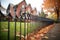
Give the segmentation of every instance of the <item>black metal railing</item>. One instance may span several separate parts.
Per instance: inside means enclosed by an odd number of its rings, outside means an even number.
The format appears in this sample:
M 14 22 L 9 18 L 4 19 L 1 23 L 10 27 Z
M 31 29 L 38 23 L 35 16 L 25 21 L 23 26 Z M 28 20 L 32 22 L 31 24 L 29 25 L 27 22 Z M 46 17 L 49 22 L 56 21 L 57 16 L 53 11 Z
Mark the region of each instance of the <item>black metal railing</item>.
M 27 35 L 39 29 L 39 28 L 41 29 L 41 28 L 43 28 L 43 26 L 49 25 L 48 24 L 52 24 L 53 22 L 52 20 L 46 19 L 45 18 L 42 20 L 42 18 L 39 18 L 38 16 L 33 16 L 33 15 L 31 15 L 29 16 L 30 18 L 27 19 L 24 15 L 23 16 L 22 15 L 20 19 L 16 19 L 16 16 L 14 20 L 12 20 L 13 18 L 12 19 L 8 15 L 7 18 L 8 20 L 7 21 L 2 21 L 2 18 L 0 22 L 0 37 L 1 37 L 1 40 L 4 40 L 5 39 L 5 40 L 22 40 L 22 35 L 23 35 L 23 40 L 26 40 L 26 35 Z M 20 35 L 18 36 L 18 39 L 16 35 L 17 35 L 17 26 L 18 25 L 17 22 L 19 22 L 20 28 L 19 29 L 18 35 Z M 5 27 L 7 27 L 8 31 L 6 29 L 4 30 Z M 11 36 L 12 33 L 14 35 L 14 37 Z M 8 34 L 5 34 L 6 32 L 8 32 Z M 3 38 L 7 36 L 7 39 L 6 38 Z M 10 32 L 14 30 L 14 32 Z M 19 21 L 16 21 L 16 20 L 19 20 Z M 22 30 L 23 30 L 23 33 L 22 33 Z M 5 18 L 4 16 L 3 18 Z M 47 22 L 47 20 L 49 21 Z M 7 24 L 4 23 L 7 23 Z M 8 26 L 5 26 L 8 25 Z M 24 28 L 23 28 L 24 25 Z M 13 27 L 13 28 L 10 28 Z M 15 23 L 13 24 L 13 23 Z M 22 24 L 23 23 L 23 25 Z M 12 26 L 12 25 L 14 25 Z M 14 29 L 12 30 L 12 29 Z M 2 34 L 4 34 L 2 35 Z M 26 14 L 27 15 L 27 14 Z M 25 17 L 25 18 L 24 18 Z M 44 19 L 45 19 L 45 20 Z M 11 20 L 12 20 L 12 21 Z M 42 21 L 41 20 L 42 20 Z M 43 20 L 44 20 L 44 21 Z M 45 20 L 46 20 L 46 21 Z M 41 21 L 41 22 L 40 21 Z M 4 24 L 4 25 L 3 24 Z M 30 27 L 29 26 L 30 26 Z M 22 28 L 23 28 L 23 29 Z M 3 30 L 2 29 L 3 29 Z M 2 31 L 1 30 L 2 30 Z M 30 31 L 30 32 L 29 31 Z M 8 36 L 7 36 L 8 35 Z M 12 38 L 11 37 L 12 37 Z M 28 37 L 27 37 L 28 38 Z M 28 39 L 27 40 L 28 40 Z

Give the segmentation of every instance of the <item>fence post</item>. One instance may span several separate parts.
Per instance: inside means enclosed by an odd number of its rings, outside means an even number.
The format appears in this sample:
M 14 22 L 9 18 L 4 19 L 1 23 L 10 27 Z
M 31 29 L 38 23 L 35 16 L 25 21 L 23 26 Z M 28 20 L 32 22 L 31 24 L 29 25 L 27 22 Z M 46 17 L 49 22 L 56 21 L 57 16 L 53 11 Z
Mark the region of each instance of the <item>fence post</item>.
M 8 16 L 8 40 L 10 40 L 10 21 Z
M 20 16 L 19 20 L 20 24 L 20 40 L 21 40 L 21 15 L 22 17 L 21 12 L 20 10 Z
M 26 32 L 26 19 L 27 21 L 26 15 L 27 17 L 26 10 L 23 14 L 24 18 L 23 17 L 24 23 L 24 40 L 25 40 Z M 27 7 L 23 8 L 26 9 L 26 8 Z M 24 11 L 24 10 L 23 9 L 23 11 Z
M 16 19 L 15 21 L 15 40 L 16 40 Z
M 20 19 L 20 40 L 21 40 L 21 17 Z

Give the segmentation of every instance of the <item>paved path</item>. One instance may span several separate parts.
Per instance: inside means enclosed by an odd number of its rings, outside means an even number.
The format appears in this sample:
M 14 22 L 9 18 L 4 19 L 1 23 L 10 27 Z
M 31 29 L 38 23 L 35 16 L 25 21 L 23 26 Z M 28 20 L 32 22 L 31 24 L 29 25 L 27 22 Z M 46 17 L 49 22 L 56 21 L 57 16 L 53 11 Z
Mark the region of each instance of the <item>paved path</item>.
M 26 36 L 26 40 L 42 40 L 42 38 L 49 38 L 46 36 L 44 37 L 44 35 L 54 27 L 54 24 L 53 24 L 48 26 L 44 28 L 43 28 L 40 30 L 34 32 Z
M 42 39 L 45 40 L 60 40 L 60 23 L 55 23 L 54 26 L 55 27 L 51 29 L 45 36 L 48 36 L 48 39 Z

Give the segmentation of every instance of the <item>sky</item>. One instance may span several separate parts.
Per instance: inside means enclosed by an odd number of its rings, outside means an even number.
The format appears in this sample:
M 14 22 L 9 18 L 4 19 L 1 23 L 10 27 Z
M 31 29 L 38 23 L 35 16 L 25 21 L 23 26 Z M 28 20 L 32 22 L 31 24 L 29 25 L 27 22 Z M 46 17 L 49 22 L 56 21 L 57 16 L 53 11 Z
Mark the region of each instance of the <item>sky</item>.
M 28 4 L 32 4 L 31 5 L 33 9 L 36 8 L 37 8 L 37 11 L 41 11 L 41 6 L 43 2 L 43 0 L 26 0 L 27 5 Z M 11 3 L 15 5 L 18 4 L 22 1 L 24 0 L 0 0 L 1 2 L 1 4 L 6 10 L 10 2 Z

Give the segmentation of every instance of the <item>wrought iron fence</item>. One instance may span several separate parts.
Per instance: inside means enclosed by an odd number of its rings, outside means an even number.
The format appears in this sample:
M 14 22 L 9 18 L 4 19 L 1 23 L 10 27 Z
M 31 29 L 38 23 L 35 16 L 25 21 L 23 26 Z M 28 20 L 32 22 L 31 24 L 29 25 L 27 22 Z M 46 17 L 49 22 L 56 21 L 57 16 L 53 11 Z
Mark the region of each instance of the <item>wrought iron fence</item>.
M 31 33 L 35 32 L 41 29 L 41 28 L 43 28 L 43 26 L 45 26 L 52 23 L 54 23 L 51 20 L 47 19 L 48 21 L 43 21 L 44 20 L 40 21 L 41 19 L 38 17 L 37 16 L 33 16 L 34 15 L 26 14 L 25 12 L 23 15 L 20 15 L 20 18 L 16 18 L 16 15 L 15 18 L 13 17 L 11 18 L 10 16 L 7 16 L 6 17 L 5 16 L 3 18 L 2 17 L 0 22 L 0 37 L 1 37 L 1 40 L 28 40 L 28 36 L 27 39 L 26 39 L 26 36 L 30 35 Z M 6 20 L 3 20 L 5 18 Z M 50 21 L 50 22 L 49 21 Z M 18 31 L 17 31 L 18 30 Z
M 20 18 L 19 21 L 16 21 L 16 19 L 13 20 L 11 21 L 9 17 L 7 18 L 8 19 L 8 21 L 5 21 L 4 20 L 2 21 L 2 18 L 0 22 L 0 33 L 1 35 L 0 36 L 1 36 L 1 40 L 17 40 L 17 26 L 18 25 L 17 22 L 19 22 L 20 28 L 19 28 L 20 32 L 18 32 L 19 40 L 22 40 L 22 34 L 24 37 L 23 38 L 25 40 L 26 35 L 27 35 L 33 31 L 32 29 L 34 28 L 32 28 L 34 26 L 32 25 L 33 21 L 32 20 L 24 19 Z M 14 26 L 12 26 L 13 27 L 14 27 L 13 30 L 11 29 L 11 24 L 13 24 Z M 11 34 L 13 34 L 15 36 L 11 39 Z M 6 25 L 8 25 L 6 26 L 7 28 L 6 30 L 5 27 L 4 28 L 1 28 L 2 27 Z M 24 25 L 22 25 L 22 22 L 24 23 Z M 24 26 L 24 28 L 22 29 L 22 26 Z M 11 31 L 13 31 L 14 30 L 14 34 Z M 22 30 L 24 30 L 23 33 L 22 33 Z M 5 38 L 3 37 L 5 35 L 6 36 Z M 5 33 L 7 32 L 7 34 L 4 34 Z M 13 22 L 15 23 L 13 24 Z M 7 24 L 5 24 L 6 22 Z M 31 32 L 28 32 L 31 31 Z M 22 20 L 24 20 L 22 21 Z M 29 26 L 31 26 L 29 27 Z M 28 30 L 30 30 L 28 31 Z M 5 32 L 3 33 L 3 32 Z M 19 34 L 21 34 L 19 35 Z M 4 17 L 5 18 L 5 17 Z M 35 23 L 34 24 L 35 24 Z M 4 24 L 4 25 L 3 24 Z M 35 29 L 34 30 L 35 30 Z M 4 35 L 3 34 L 4 34 Z

